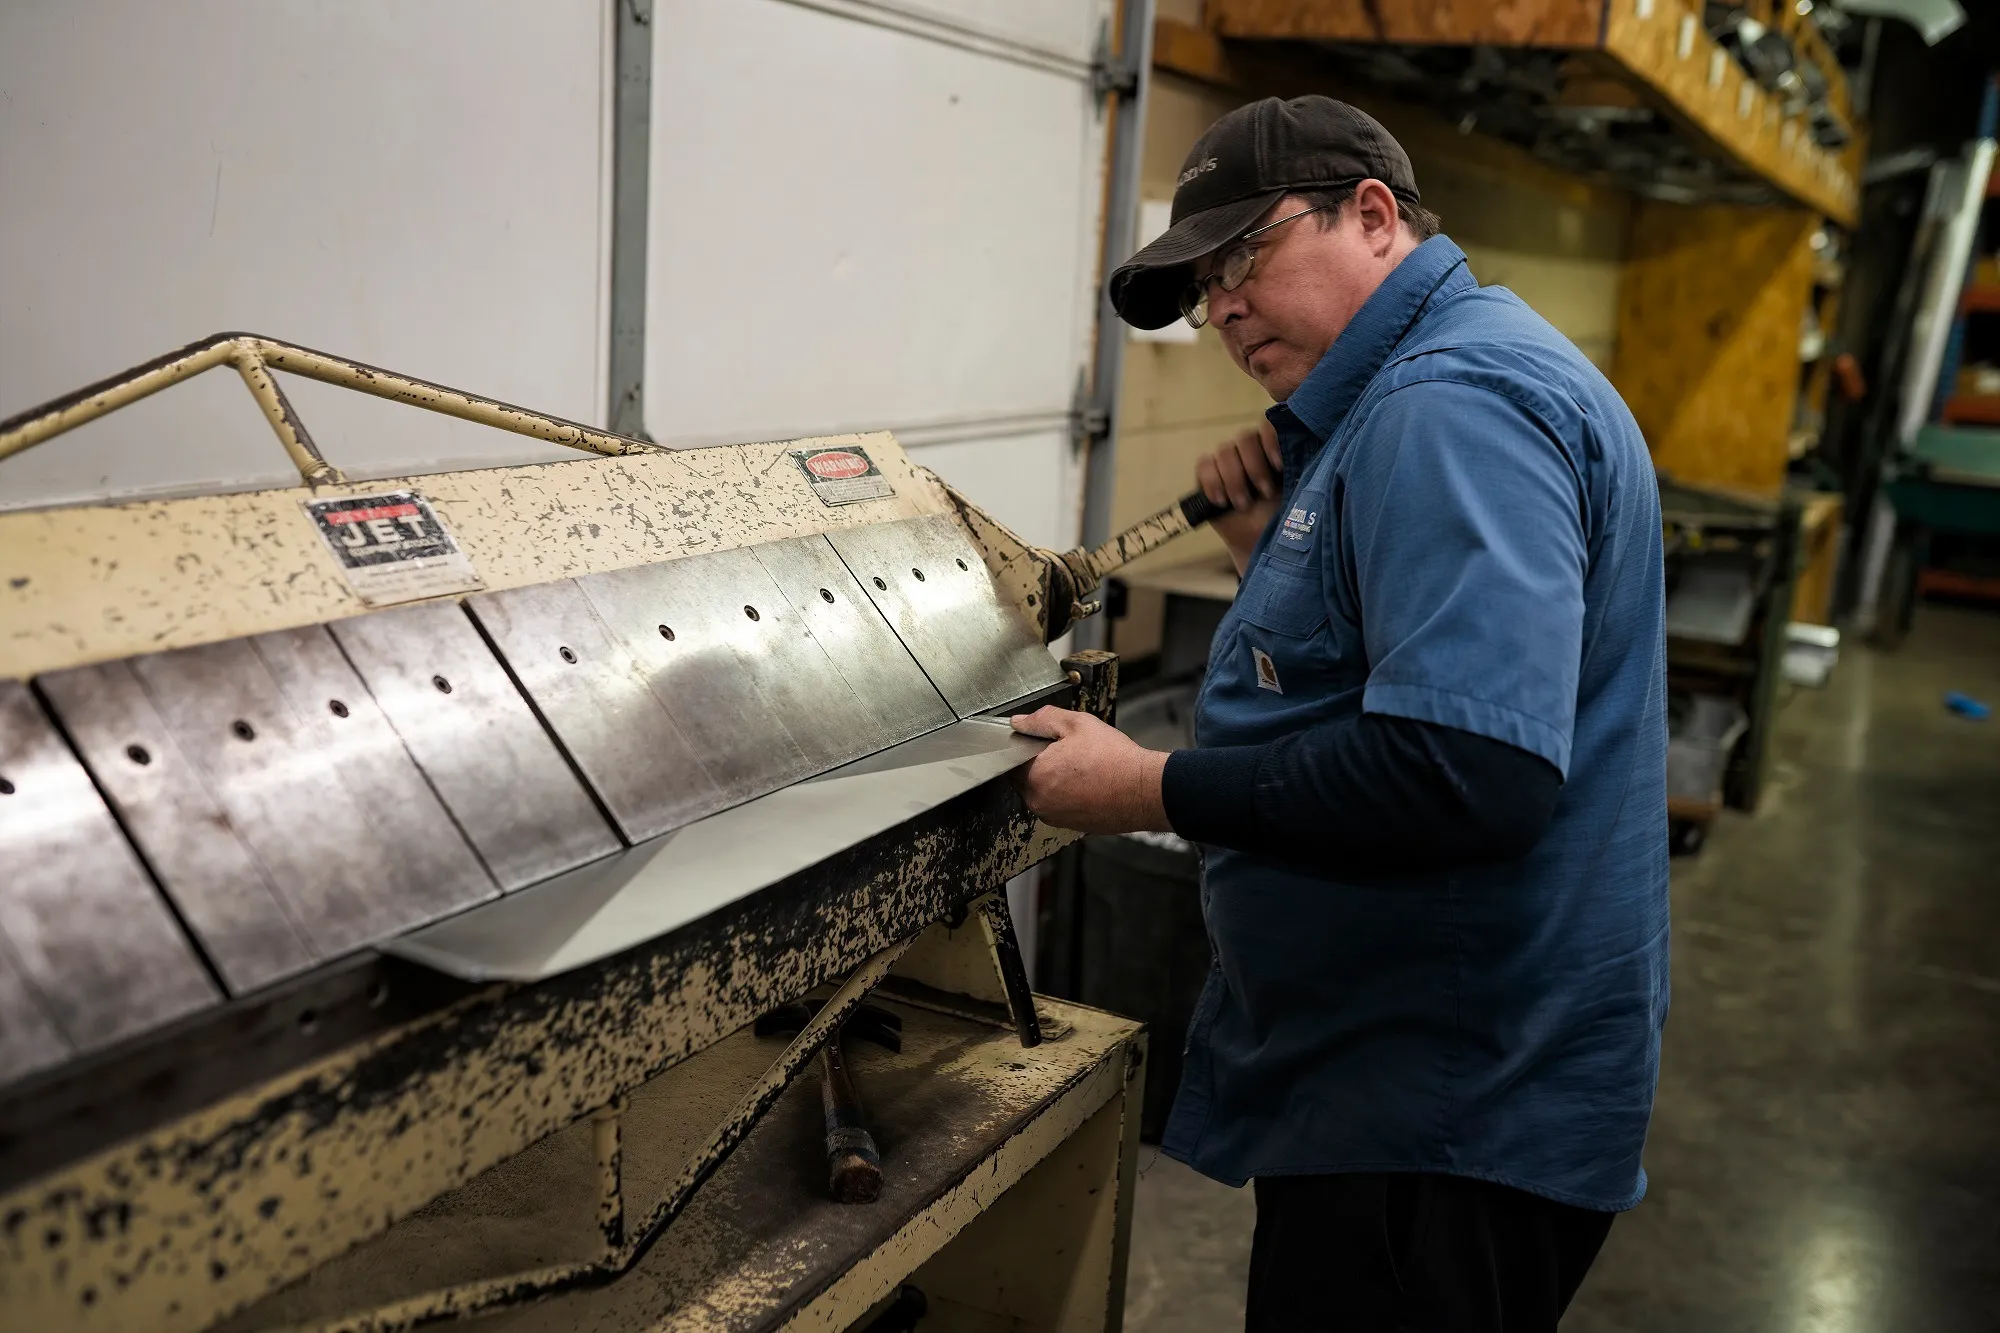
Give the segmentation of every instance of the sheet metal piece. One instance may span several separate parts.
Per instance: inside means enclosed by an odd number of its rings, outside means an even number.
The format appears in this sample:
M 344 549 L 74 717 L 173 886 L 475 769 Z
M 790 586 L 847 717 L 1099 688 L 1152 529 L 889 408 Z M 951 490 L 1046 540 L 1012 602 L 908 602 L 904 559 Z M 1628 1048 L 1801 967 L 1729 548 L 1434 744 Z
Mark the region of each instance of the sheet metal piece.
M 872 753 L 951 723 L 955 715 L 822 534 L 750 548 L 855 696 L 859 710 L 849 719 L 864 753 Z
M 619 849 L 619 839 L 463 609 L 454 602 L 424 604 L 336 621 L 329 628 L 425 775 L 503 891 L 534 883 Z
M 0 681 L 0 915 L 0 1080 L 7 1080 L 73 1053 L 89 1051 L 219 1000 L 215 986 L 90 781 L 25 685 Z
M 967 717 L 1062 681 L 1060 667 L 1023 618 L 1001 601 L 982 560 L 953 521 L 938 514 L 828 533 L 828 540 L 957 715 Z
M 233 995 L 310 967 L 316 955 L 195 765 L 184 755 L 127 659 L 41 675 L 37 682 L 125 827 Z
M 572 579 L 467 598 L 466 605 L 506 660 L 521 685 L 629 841 L 637 842 L 685 824 L 728 804 L 722 789 L 703 765 L 702 758 L 649 687 L 645 670 L 603 624 L 584 592 Z
M 262 875 L 243 884 L 215 885 L 209 865 L 183 866 L 162 875 L 204 893 L 270 888 L 313 959 L 331 958 L 493 895 L 494 886 L 396 739 L 367 701 L 366 692 L 321 627 L 137 657 L 125 663 L 172 740 Z M 92 762 L 133 767 L 129 751 L 115 743 Z M 269 962 L 232 956 L 223 969 L 230 978 Z M 133 823 L 140 850 L 158 862 L 150 831 Z M 213 954 L 222 952 L 197 922 L 195 928 Z
M 1021 766 L 1046 744 L 1017 735 L 1001 721 L 961 721 L 812 779 L 783 788 L 561 877 L 403 936 L 384 947 L 390 952 L 454 976 L 470 980 L 540 980 L 597 961 L 665 934 Z

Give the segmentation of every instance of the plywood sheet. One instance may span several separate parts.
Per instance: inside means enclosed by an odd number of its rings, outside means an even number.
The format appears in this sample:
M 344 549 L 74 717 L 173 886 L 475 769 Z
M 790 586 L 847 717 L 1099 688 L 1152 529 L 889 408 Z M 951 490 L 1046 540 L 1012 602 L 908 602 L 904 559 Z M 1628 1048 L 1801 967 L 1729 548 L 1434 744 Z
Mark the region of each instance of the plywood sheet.
M 1402 0 L 1386 4 L 1380 0 L 1208 0 L 1207 13 L 1226 36 L 1410 43 L 1531 45 L 1541 47 L 1587 47 L 1598 41 L 1606 0 Z
M 1810 294 L 1813 215 L 1802 211 L 1728 206 L 1689 207 L 1646 201 L 1637 210 L 1619 307 L 1619 339 L 1611 376 L 1645 434 L 1657 465 L 1680 480 L 1774 494 L 1781 489 L 1787 460 L 1786 442 L 1798 390 L 1800 318 Z

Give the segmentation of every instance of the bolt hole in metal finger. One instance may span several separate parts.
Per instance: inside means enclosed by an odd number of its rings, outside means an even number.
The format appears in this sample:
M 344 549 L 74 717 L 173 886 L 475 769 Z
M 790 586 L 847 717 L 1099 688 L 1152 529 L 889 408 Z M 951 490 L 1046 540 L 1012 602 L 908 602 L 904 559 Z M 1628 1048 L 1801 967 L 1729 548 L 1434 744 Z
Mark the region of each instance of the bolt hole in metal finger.
M 128 746 L 125 752 L 127 757 L 132 763 L 142 766 L 149 764 L 151 760 L 150 753 L 142 746 L 136 744 Z
M 745 605 L 743 609 L 746 616 L 753 622 L 760 620 L 760 615 L 755 606 Z
M 10 780 L 4 777 L 0 777 L 0 796 L 10 796 L 15 793 L 16 789 L 14 783 Z
M 565 663 L 574 664 L 578 661 L 577 656 L 573 650 L 566 646 L 559 647 L 559 656 Z
M 441 675 L 433 675 L 432 684 L 441 693 L 448 694 L 452 692 L 452 686 L 449 680 Z
M 254 740 L 256 736 L 255 728 L 246 720 L 238 719 L 231 724 L 231 732 L 240 740 L 247 742 Z
M 344 702 L 338 699 L 329 700 L 329 711 L 338 718 L 345 718 L 349 716 L 350 710 Z

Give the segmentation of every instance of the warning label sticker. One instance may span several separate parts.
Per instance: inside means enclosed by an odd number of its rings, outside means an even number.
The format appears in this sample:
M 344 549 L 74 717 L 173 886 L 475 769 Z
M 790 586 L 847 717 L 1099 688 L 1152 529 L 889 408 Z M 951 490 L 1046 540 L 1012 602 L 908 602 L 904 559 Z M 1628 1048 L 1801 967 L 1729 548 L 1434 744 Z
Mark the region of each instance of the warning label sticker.
M 419 492 L 404 490 L 370 495 L 301 502 L 354 590 L 369 606 L 383 606 L 483 587 L 468 558 Z
M 862 447 L 832 447 L 791 450 L 791 454 L 823 504 L 835 506 L 888 497 L 894 494 L 892 485 Z

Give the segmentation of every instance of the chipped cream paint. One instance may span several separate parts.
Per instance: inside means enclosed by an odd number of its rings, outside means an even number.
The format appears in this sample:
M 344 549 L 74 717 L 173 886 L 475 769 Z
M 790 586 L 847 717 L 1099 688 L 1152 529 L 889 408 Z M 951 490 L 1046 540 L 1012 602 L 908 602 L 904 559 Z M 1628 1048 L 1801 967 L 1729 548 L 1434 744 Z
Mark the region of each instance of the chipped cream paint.
M 1006 993 L 1000 982 L 983 925 L 972 912 L 957 928 L 937 922 L 921 933 L 895 969 L 898 976 L 943 991 L 990 1004 L 1006 1004 Z
M 944 1310 L 966 1309 L 1013 1322 L 1013 1327 L 1056 1333 L 1101 1333 L 1121 1327 L 1113 1311 L 1122 1305 L 1123 1252 L 1130 1238 L 1120 1227 L 1120 1211 L 1129 1196 L 1120 1185 L 1121 1137 L 1128 1128 L 1136 1140 L 1139 1093 L 1128 1083 L 1124 1095 L 1108 1102 L 909 1278 Z
M 1072 1142 L 1081 1150 L 1100 1146 L 1083 1138 L 1094 1120 L 1109 1116 L 1118 1123 L 1107 1152 L 1070 1154 L 1082 1158 L 1054 1189 L 1059 1202 L 1065 1193 L 1117 1189 L 1121 1138 L 1138 1133 L 1138 1090 L 1126 1080 L 1124 1044 L 1106 1053 L 1084 1078 L 1077 1082 L 929 1207 L 860 1260 L 809 1305 L 780 1326 L 786 1333 L 837 1333 L 848 1328 L 989 1211 L 1008 1204 L 1008 1191 L 1025 1184 L 1032 1169 Z M 1106 1209 L 1084 1252 L 1051 1256 L 1040 1254 L 1039 1235 L 1030 1230 L 1020 1237 L 1021 1246 L 1043 1260 L 1040 1265 L 1022 1265 L 1017 1271 L 1038 1288 L 1059 1284 L 1094 1289 L 1097 1301 L 1069 1310 L 1060 1333 L 1091 1333 L 1108 1328 L 1105 1316 L 1112 1304 L 1109 1280 L 1118 1268 L 1115 1212 Z M 646 1333 L 679 1333 L 690 1326 L 670 1317 L 649 1326 Z M 948 1298 L 956 1293 L 934 1280 L 918 1282 L 927 1293 Z M 1092 1013 L 1077 1006 L 1058 1006 L 1071 1021 Z M 1137 1040 L 1135 1027 L 1126 1040 Z M 991 1311 L 1002 1318 L 1013 1312 Z
M 0 679 L 337 619 L 370 610 L 350 589 L 299 502 L 412 487 L 428 497 L 488 588 L 500 589 L 925 514 L 952 512 L 940 482 L 912 464 L 891 434 L 875 434 L 577 460 L 336 485 L 0 514 Z M 788 450 L 821 445 L 863 446 L 896 488 L 890 497 L 829 508 L 816 497 Z
M 812 1062 L 831 1032 L 855 1010 L 910 944 L 900 940 L 866 961 L 848 977 L 689 1159 L 668 1190 L 634 1229 L 586 1260 L 517 1273 L 506 1273 L 412 1295 L 366 1310 L 352 1311 L 323 1322 L 293 1326 L 282 1333 L 390 1333 L 450 1318 L 460 1319 L 541 1299 L 587 1280 L 604 1280 L 625 1273 L 684 1209 L 702 1183 L 745 1138 L 805 1065 Z M 622 1192 L 611 1193 L 619 1179 L 615 1164 L 619 1151 L 599 1145 L 600 1224 L 615 1214 L 624 1233 Z M 601 1112 L 592 1114 L 598 1125 L 605 1119 Z
M 1048 632 L 1051 567 L 1057 558 L 1049 552 L 1031 546 L 968 499 L 926 472 L 949 504 L 958 521 L 986 565 L 1000 594 L 1022 611 L 1046 643 L 1052 636 Z
M 1083 602 L 1110 574 L 1193 529 L 1178 502 L 1116 534 L 1095 548 L 1057 553 L 1028 546 L 1017 535 L 961 495 L 939 482 L 939 487 L 986 564 L 1002 595 L 1023 609 L 1048 642 L 1100 608 Z
M 24 1327 L 49 1332 L 146 1328 L 157 1333 L 192 1333 L 315 1267 L 552 1132 L 592 1112 L 812 986 L 848 971 L 925 920 L 959 829 L 919 837 L 894 866 L 820 904 L 824 929 L 767 967 L 754 933 L 734 935 L 722 949 L 692 961 L 666 952 L 608 967 L 598 988 L 573 995 L 560 981 L 528 989 L 487 988 L 435 1014 L 294 1071 L 0 1197 L 0 1305 Z M 1018 814 L 966 864 L 951 862 L 962 883 L 996 885 L 1030 867 L 1069 837 Z
M 774 1185 L 772 1139 L 746 1146 L 748 1174 L 724 1175 L 624 1278 L 489 1317 L 473 1327 L 513 1333 L 634 1333 L 665 1328 L 691 1333 L 774 1327 L 788 1317 L 804 1328 L 847 1329 L 872 1299 L 940 1250 L 978 1246 L 972 1267 L 1002 1256 L 1029 1310 L 1062 1302 L 1098 1319 L 1060 1327 L 1098 1330 L 1121 1236 L 1106 1213 L 1119 1202 L 1125 1132 L 1137 1133 L 1139 1086 L 1130 1078 L 1142 1040 L 1137 1023 L 1078 1005 L 1043 1001 L 1073 1037 L 1023 1052 L 1010 1036 L 890 999 L 904 1019 L 904 1050 L 873 1054 L 866 1086 L 880 1089 L 884 1063 L 903 1066 L 898 1087 L 949 1088 L 950 1121 L 928 1121 L 920 1145 L 900 1135 L 882 1223 L 836 1239 L 811 1227 L 773 1236 L 741 1223 L 741 1195 Z M 512 1266 L 523 1255 L 577 1254 L 593 1238 L 587 1193 L 576 1188 L 590 1158 L 574 1128 L 430 1209 L 229 1323 L 232 1332 L 299 1327 L 459 1275 L 486 1274 Z M 771 1044 L 738 1035 L 636 1092 L 631 1103 L 632 1186 L 642 1198 L 657 1192 L 693 1148 L 701 1128 L 763 1069 Z M 976 1293 L 944 1285 L 937 1293 L 960 1300 Z M 538 1236 L 531 1251 L 514 1243 L 530 1227 Z M 993 1245 L 995 1229 L 1018 1234 L 1013 1244 Z M 924 1268 L 918 1280 L 931 1292 L 936 1269 Z M 781 1135 L 804 1124 L 795 1112 Z

